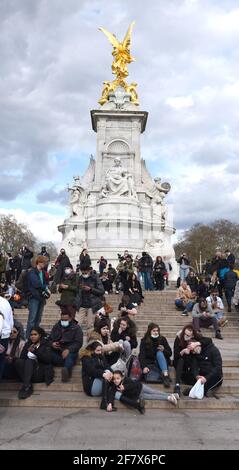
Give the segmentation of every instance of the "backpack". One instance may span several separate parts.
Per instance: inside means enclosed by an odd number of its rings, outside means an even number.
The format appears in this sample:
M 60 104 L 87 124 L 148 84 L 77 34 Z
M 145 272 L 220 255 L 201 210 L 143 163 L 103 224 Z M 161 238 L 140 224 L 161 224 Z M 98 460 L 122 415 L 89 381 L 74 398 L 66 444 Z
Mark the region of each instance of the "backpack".
M 24 271 L 22 271 L 18 279 L 15 284 L 15 287 L 21 292 L 25 294 L 27 294 L 29 293 L 28 280 L 28 275 L 30 271 L 26 270 Z
M 128 373 L 127 374 L 130 379 L 140 381 L 142 377 L 143 373 L 140 362 L 138 356 L 134 355 L 132 355 L 129 360 L 127 365 L 127 369 Z

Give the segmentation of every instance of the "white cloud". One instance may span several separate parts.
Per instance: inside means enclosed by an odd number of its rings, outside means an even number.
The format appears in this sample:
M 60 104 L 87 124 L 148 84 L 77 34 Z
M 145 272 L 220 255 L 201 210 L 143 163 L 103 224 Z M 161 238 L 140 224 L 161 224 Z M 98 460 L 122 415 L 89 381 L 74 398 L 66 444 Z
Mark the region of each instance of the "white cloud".
M 0 208 L 0 215 L 7 215 L 11 214 L 15 217 L 18 223 L 22 223 L 26 224 L 38 240 L 43 242 L 52 240 L 59 248 L 61 240 L 61 234 L 57 231 L 57 226 L 62 224 L 62 217 L 49 214 L 48 212 L 39 211 L 31 212 L 27 212 L 21 209 L 13 209 L 10 211 L 4 208 Z

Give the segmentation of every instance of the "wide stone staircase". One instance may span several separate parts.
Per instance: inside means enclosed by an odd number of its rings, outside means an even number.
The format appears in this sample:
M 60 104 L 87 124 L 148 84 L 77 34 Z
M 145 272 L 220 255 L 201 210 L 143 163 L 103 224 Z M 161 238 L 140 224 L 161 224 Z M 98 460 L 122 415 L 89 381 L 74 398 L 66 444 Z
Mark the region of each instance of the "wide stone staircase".
M 34 394 L 24 401 L 17 398 L 17 392 L 21 385 L 16 383 L 0 383 L 0 406 L 27 407 L 44 407 L 90 409 L 98 408 L 100 399 L 86 396 L 83 391 L 81 379 L 81 366 L 79 360 L 74 368 L 71 380 L 67 383 L 61 383 L 61 368 L 55 368 L 55 380 L 48 388 L 45 384 L 34 384 Z M 184 410 L 239 410 L 239 321 L 239 314 L 234 311 L 226 315 L 229 321 L 228 325 L 222 331 L 224 340 L 213 340 L 221 352 L 223 360 L 224 381 L 222 386 L 217 393 L 217 398 L 205 398 L 201 400 L 193 400 L 187 397 L 181 397 L 178 408 Z M 139 309 L 137 320 L 137 333 L 139 341 L 146 331 L 149 322 L 153 321 L 160 325 L 162 335 L 166 336 L 172 348 L 176 334 L 183 326 L 191 321 L 191 314 L 187 317 L 182 317 L 174 307 L 175 289 L 171 287 L 161 292 L 145 292 L 144 302 Z M 46 305 L 42 322 L 42 326 L 48 333 L 54 323 L 59 320 L 59 309 L 55 304 L 57 296 L 53 294 Z M 172 409 L 172 405 L 165 401 L 146 401 L 146 408 L 161 409 Z M 110 317 L 118 316 L 118 306 L 121 295 L 112 294 L 107 297 L 107 302 L 111 304 L 114 310 Z M 28 313 L 27 309 L 15 310 L 15 317 L 26 324 Z M 170 368 L 170 375 L 172 379 L 171 389 L 164 389 L 163 385 L 152 385 L 152 387 L 168 392 L 173 391 L 175 373 L 173 368 Z M 210 329 L 203 329 L 203 334 L 214 338 L 214 331 Z M 117 403 L 117 408 L 122 408 L 121 403 Z

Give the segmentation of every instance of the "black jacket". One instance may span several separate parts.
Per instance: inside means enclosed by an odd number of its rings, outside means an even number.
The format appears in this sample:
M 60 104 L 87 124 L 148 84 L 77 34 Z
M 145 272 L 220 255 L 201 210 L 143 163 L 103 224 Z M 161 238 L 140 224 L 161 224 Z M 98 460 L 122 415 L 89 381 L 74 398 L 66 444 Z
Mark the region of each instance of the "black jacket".
M 164 262 L 155 262 L 153 269 L 154 275 L 160 274 L 163 275 L 166 271 L 166 267 Z
M 69 349 L 70 352 L 78 352 L 82 346 L 83 342 L 83 333 L 81 328 L 75 320 L 72 320 L 68 327 L 62 327 L 60 321 L 56 323 L 53 327 L 48 340 L 52 343 L 57 341 L 60 342 L 62 352 L 65 349 Z
M 136 380 L 133 380 L 127 377 L 123 379 L 121 383 L 122 383 L 125 389 L 122 393 L 122 396 L 124 396 L 128 398 L 136 400 L 139 398 L 142 388 L 142 383 Z M 110 385 L 109 394 L 109 403 L 113 403 L 115 394 L 118 390 L 117 386 L 113 383 Z
M 177 361 L 181 358 L 185 359 L 189 356 L 184 355 L 182 356 L 181 357 L 180 352 L 185 348 L 181 347 L 179 335 L 177 335 L 175 339 L 173 348 L 174 354 L 174 360 L 173 358 L 174 367 L 176 367 L 177 363 Z M 200 338 L 200 342 L 206 346 L 207 345 L 212 344 L 212 338 L 202 337 Z
M 48 386 L 53 380 L 54 376 L 54 371 L 53 366 L 51 362 L 51 346 L 48 340 L 42 338 L 40 342 L 40 346 L 36 349 L 35 349 L 33 353 L 37 356 L 37 367 L 41 367 L 44 371 L 45 382 Z M 29 339 L 24 346 L 22 351 L 21 354 L 20 358 L 25 360 L 28 359 L 28 355 L 27 357 L 29 347 L 33 344 L 32 343 Z
M 153 261 L 150 255 L 147 254 L 147 255 L 141 257 L 139 261 L 139 270 L 142 272 L 152 272 L 153 265 Z
M 25 270 L 29 269 L 31 266 L 31 260 L 33 257 L 33 252 L 26 248 L 22 253 L 22 256 L 21 267 L 24 271 Z
M 103 355 L 101 356 L 94 354 L 90 355 L 85 355 L 81 357 L 82 363 L 82 375 L 83 389 L 87 395 L 91 396 L 91 389 L 95 378 L 102 379 L 103 377 L 103 373 L 107 370 L 111 370 L 107 358 Z
M 83 307 L 88 308 L 92 308 L 94 313 L 102 307 L 102 303 L 101 299 L 105 291 L 102 283 L 97 273 L 91 273 L 89 277 L 85 278 L 81 275 L 79 278 L 79 292 L 77 300 L 77 308 Z M 89 291 L 85 291 L 81 286 L 87 286 L 92 289 Z
M 181 256 L 177 261 L 178 264 L 179 262 L 180 266 L 183 262 L 184 260 L 184 264 L 189 266 L 190 264 L 190 260 L 188 258 Z
M 205 377 L 207 381 L 214 377 L 218 377 L 219 379 L 223 377 L 222 364 L 222 360 L 220 352 L 218 348 L 212 343 L 208 344 L 202 346 L 202 350 L 200 355 L 196 354 L 192 356 L 192 364 L 191 371 L 195 378 L 197 375 L 201 375 Z
M 168 364 L 170 363 L 170 358 L 172 354 L 172 351 L 168 343 L 167 339 L 163 336 L 159 336 L 159 338 L 155 341 L 151 340 L 150 344 L 148 345 L 145 338 L 141 339 L 139 358 L 141 364 L 142 370 L 146 367 L 150 368 L 150 365 L 156 364 L 157 366 L 156 359 L 156 355 L 158 351 L 156 346 L 160 345 L 164 346 L 164 350 L 163 352 L 165 357 Z
M 224 277 L 224 285 L 225 289 L 234 289 L 236 285 L 238 279 L 237 274 L 233 271 L 231 270 L 227 272 Z
M 55 265 L 57 269 L 54 279 L 54 281 L 56 284 L 60 284 L 64 276 L 64 274 L 65 268 L 70 267 L 72 268 L 72 265 L 68 256 L 65 253 L 64 255 L 60 254 L 57 259 Z
M 86 269 L 91 266 L 91 259 L 88 253 L 87 255 L 86 253 L 85 257 L 82 252 L 79 259 L 80 261 L 80 267 L 79 265 L 80 270 L 82 270 Z

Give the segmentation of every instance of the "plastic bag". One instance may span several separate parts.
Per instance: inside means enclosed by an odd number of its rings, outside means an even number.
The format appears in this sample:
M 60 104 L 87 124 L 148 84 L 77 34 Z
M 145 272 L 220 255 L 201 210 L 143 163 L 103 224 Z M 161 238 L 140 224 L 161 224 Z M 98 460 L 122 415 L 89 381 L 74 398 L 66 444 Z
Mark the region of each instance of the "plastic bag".
M 190 398 L 197 399 L 203 399 L 204 395 L 204 384 L 202 384 L 200 378 L 195 384 L 190 391 L 189 396 Z

